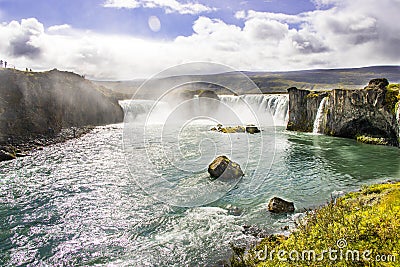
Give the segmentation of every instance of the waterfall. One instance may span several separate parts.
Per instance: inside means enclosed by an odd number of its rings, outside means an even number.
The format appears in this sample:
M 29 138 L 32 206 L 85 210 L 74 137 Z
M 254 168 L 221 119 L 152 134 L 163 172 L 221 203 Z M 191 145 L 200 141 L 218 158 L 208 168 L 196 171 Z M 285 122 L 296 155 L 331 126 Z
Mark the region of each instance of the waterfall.
M 125 114 L 125 116 L 129 116 L 129 121 L 132 122 L 146 121 L 150 124 L 160 124 L 164 123 L 171 111 L 168 103 L 164 102 L 158 102 L 151 100 L 123 100 L 118 102 L 123 109 Z
M 288 119 L 288 106 L 289 100 L 287 94 L 249 94 L 245 95 L 236 96 L 226 95 L 219 95 L 222 104 L 226 105 L 235 113 L 242 123 L 247 124 L 251 123 L 269 126 L 286 126 Z
M 201 102 L 199 97 L 195 96 L 190 104 L 190 108 L 183 110 L 181 116 L 173 116 L 173 119 L 179 120 L 180 119 L 186 120 L 198 116 L 204 116 L 216 119 L 220 123 L 226 125 L 237 125 L 252 124 L 266 126 L 286 126 L 288 119 L 288 104 L 289 100 L 287 94 L 251 94 L 238 96 L 228 95 L 219 95 L 220 102 L 215 103 L 207 103 L 207 100 Z M 163 102 L 157 102 L 150 100 L 124 100 L 119 102 L 125 112 L 125 116 L 128 116 L 130 121 L 138 122 L 145 120 L 150 123 L 162 124 L 167 118 L 171 119 L 171 112 L 177 113 L 173 105 L 179 105 L 179 101 L 175 104 Z
M 329 97 L 324 97 L 321 102 L 318 109 L 314 123 L 313 128 L 313 133 L 316 134 L 320 133 L 323 129 L 322 124 L 325 118 L 325 108 L 328 98 Z

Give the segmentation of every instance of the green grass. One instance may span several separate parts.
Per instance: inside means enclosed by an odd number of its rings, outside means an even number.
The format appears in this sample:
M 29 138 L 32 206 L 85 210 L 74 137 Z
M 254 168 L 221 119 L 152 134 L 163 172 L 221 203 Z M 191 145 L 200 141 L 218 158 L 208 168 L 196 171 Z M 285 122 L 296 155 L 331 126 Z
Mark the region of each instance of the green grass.
M 338 199 L 315 211 L 308 213 L 304 220 L 298 227 L 297 231 L 293 232 L 288 238 L 283 236 L 273 236 L 263 239 L 261 243 L 246 253 L 241 250 L 234 250 L 235 255 L 231 260 L 232 266 L 364 266 L 400 266 L 400 182 L 393 184 L 382 184 L 365 187 L 359 192 L 350 193 Z M 323 250 L 337 250 L 336 255 L 333 251 L 332 257 L 337 256 L 337 260 L 331 260 L 328 253 Z M 282 262 L 278 257 L 278 251 L 286 251 L 282 258 L 287 260 Z M 377 261 L 379 255 L 387 256 L 387 262 Z M 264 256 L 265 247 L 267 250 L 267 259 L 260 261 L 258 256 Z M 273 258 L 268 257 L 274 249 Z M 344 247 L 342 240 L 347 241 Z M 315 261 L 314 256 L 310 251 L 315 252 Z M 292 252 L 292 258 L 287 254 Z M 299 256 L 298 261 L 296 251 Z M 360 254 L 358 258 L 356 252 Z

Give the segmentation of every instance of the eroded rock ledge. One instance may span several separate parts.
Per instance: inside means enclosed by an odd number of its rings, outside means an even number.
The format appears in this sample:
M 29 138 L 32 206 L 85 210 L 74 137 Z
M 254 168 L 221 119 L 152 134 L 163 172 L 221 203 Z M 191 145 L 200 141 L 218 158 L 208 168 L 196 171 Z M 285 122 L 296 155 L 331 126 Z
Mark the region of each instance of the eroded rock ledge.
M 328 135 L 355 139 L 359 136 L 366 136 L 374 138 L 383 138 L 388 145 L 399 146 L 400 135 L 399 106 L 400 101 L 398 88 L 388 88 L 389 82 L 383 78 L 381 79 L 374 79 L 363 89 L 356 90 L 334 89 L 330 91 L 318 92 L 298 89 L 294 87 L 288 89 L 289 95 L 289 121 L 286 129 L 294 131 L 312 132 L 317 115 L 318 110 L 323 99 L 325 98 L 325 104 L 320 122 L 321 124 L 321 133 Z

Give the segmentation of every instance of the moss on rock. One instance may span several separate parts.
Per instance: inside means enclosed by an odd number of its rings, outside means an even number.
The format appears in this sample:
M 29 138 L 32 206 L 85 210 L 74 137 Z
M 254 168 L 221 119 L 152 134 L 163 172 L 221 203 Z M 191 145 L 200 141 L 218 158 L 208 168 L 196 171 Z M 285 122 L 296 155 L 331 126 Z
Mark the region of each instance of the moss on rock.
M 388 145 L 389 142 L 384 138 L 380 138 L 363 135 L 360 135 L 356 137 L 357 142 L 365 143 L 366 144 L 383 145 Z
M 385 98 L 386 104 L 389 110 L 394 114 L 396 114 L 396 106 L 400 100 L 399 87 L 399 85 L 397 84 L 391 84 L 391 86 L 388 86 L 388 88 L 386 92 L 386 96 Z

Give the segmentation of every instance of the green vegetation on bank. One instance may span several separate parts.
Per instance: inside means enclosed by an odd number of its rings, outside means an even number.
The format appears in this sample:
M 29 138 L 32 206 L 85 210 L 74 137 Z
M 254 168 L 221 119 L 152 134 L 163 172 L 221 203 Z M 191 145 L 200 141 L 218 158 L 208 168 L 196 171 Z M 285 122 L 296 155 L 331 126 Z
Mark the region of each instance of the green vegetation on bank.
M 356 138 L 357 142 L 368 144 L 381 145 L 388 145 L 388 141 L 384 138 L 380 138 L 363 135 L 358 135 Z
M 349 193 L 342 197 L 313 212 L 309 212 L 296 231 L 287 238 L 283 236 L 273 236 L 263 239 L 261 243 L 247 253 L 239 249 L 234 249 L 235 255 L 231 260 L 232 266 L 400 266 L 400 181 L 393 184 L 389 183 L 369 186 L 358 192 Z
M 400 101 L 400 95 L 399 91 L 400 87 L 400 84 L 389 84 L 387 88 L 386 97 L 386 102 L 389 108 L 392 112 L 394 114 L 396 113 L 396 109 L 399 101 Z

